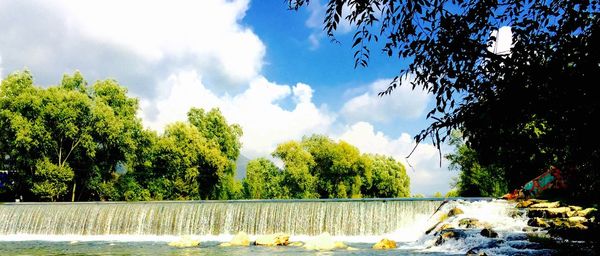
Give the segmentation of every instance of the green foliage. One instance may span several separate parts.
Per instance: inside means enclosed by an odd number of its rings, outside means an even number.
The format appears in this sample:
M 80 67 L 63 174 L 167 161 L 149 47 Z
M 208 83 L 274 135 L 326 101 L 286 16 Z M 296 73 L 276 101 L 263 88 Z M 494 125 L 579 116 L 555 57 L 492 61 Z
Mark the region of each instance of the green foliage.
M 280 199 L 291 198 L 289 192 L 284 185 L 284 173 L 274 164 L 266 158 L 259 158 L 250 161 L 247 166 L 246 173 L 246 177 L 243 182 L 245 192 L 247 199 L 260 199 L 265 198 Z
M 68 166 L 64 166 L 60 167 L 50 161 L 46 158 L 37 161 L 34 172 L 33 181 L 32 193 L 43 199 L 46 199 L 52 201 L 56 201 L 68 191 L 68 184 L 70 183 L 74 176 L 73 170 Z
M 600 190 L 600 140 L 594 120 L 600 119 L 600 95 L 592 78 L 600 72 L 600 50 L 600 2 L 587 0 L 581 1 L 515 1 L 509 0 L 491 1 L 477 0 L 473 1 L 357 0 L 328 0 L 323 30 L 334 40 L 334 33 L 340 22 L 349 22 L 356 30 L 353 39 L 355 66 L 367 66 L 372 46 L 381 47 L 385 54 L 409 60 L 398 69 L 403 76 L 410 76 L 412 88 L 420 88 L 432 94 L 437 101 L 427 115 L 432 122 L 415 137 L 418 143 L 430 138 L 438 147 L 449 138 L 453 129 L 463 130 L 469 148 L 475 151 L 478 165 L 471 168 L 476 178 L 484 168 L 488 172 L 504 171 L 509 188 L 517 188 L 544 171 L 548 166 L 553 165 L 564 171 L 574 196 L 597 202 L 597 195 Z M 505 52 L 495 52 L 492 45 L 496 38 L 491 33 L 503 25 L 511 25 L 513 47 Z M 308 4 L 308 0 L 288 0 L 289 9 L 297 9 Z M 402 82 L 398 76 L 383 94 L 389 94 Z
M 410 182 L 405 170 L 405 167 L 399 162 L 390 157 L 379 155 L 368 155 L 372 162 L 373 182 L 372 180 L 373 185 L 369 188 L 367 194 L 373 197 L 410 197 Z
M 477 155 L 475 151 L 467 146 L 460 138 L 460 134 L 454 133 L 450 144 L 456 148 L 455 152 L 445 156 L 450 162 L 449 169 L 460 172 L 456 185 L 457 188 L 456 193 L 461 196 L 476 197 L 482 196 L 485 197 L 497 197 L 501 196 L 509 191 L 504 172 L 501 168 L 495 168 L 491 166 L 485 166 L 480 165 L 477 159 Z

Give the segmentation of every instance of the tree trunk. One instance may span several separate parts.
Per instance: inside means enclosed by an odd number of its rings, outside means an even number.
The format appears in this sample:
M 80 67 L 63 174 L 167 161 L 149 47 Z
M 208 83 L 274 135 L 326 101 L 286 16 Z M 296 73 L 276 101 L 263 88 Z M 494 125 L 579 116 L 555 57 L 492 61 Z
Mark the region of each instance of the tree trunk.
M 76 183 L 75 179 L 73 183 L 72 194 L 72 202 L 76 201 L 75 200 L 76 187 Z

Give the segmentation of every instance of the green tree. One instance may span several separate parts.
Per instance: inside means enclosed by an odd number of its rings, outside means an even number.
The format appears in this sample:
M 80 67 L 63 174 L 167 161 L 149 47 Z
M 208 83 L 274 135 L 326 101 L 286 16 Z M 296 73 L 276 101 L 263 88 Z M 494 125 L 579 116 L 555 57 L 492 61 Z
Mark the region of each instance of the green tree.
M 33 85 L 33 78 L 28 71 L 10 74 L 2 83 L 0 94 L 0 128 L 3 132 L 0 138 L 0 153 L 3 157 L 2 164 L 14 173 L 14 184 L 11 188 L 13 193 L 23 195 L 27 199 L 34 200 L 41 196 L 41 185 L 34 187 L 32 178 L 46 170 L 54 172 L 65 172 L 72 169 L 74 175 L 70 185 L 70 200 L 98 200 L 97 185 L 111 178 L 117 164 L 127 160 L 127 154 L 136 147 L 130 138 L 133 129 L 141 129 L 141 122 L 134 117 L 137 110 L 137 100 L 126 97 L 126 90 L 111 80 L 98 82 L 89 88 L 78 71 L 72 76 L 65 75 L 61 84 L 44 89 Z M 47 160 L 57 167 L 52 169 L 47 163 L 43 169 L 36 168 L 37 162 Z M 60 194 L 52 193 L 52 201 L 64 193 L 61 184 Z M 108 95 L 107 90 L 114 92 Z
M 282 171 L 269 160 L 265 158 L 259 158 L 250 161 L 247 166 L 246 173 L 246 177 L 243 182 L 246 196 L 249 199 L 277 198 L 280 199 L 290 197 L 289 192 L 283 185 L 284 175 Z
M 380 155 L 368 155 L 372 162 L 373 178 L 372 186 L 364 193 L 370 197 L 379 197 L 383 198 L 388 197 L 406 197 L 410 196 L 410 183 L 408 175 L 406 173 L 405 168 L 402 164 L 391 157 Z
M 311 174 L 310 170 L 314 167 L 315 163 L 311 154 L 305 150 L 299 142 L 293 141 L 289 141 L 278 145 L 275 151 L 273 152 L 273 156 L 282 160 L 284 164 L 284 174 L 283 185 L 290 190 L 289 191 L 292 198 L 319 198 L 319 195 L 317 191 L 317 178 Z
M 355 66 L 367 66 L 371 47 L 381 47 L 384 54 L 408 60 L 399 68 L 400 74 L 411 77 L 410 87 L 426 90 L 434 96 L 437 102 L 426 116 L 433 122 L 414 137 L 418 143 L 430 137 L 438 147 L 449 138 L 453 128 L 462 130 L 470 148 L 475 150 L 480 165 L 503 169 L 510 188 L 516 188 L 537 175 L 550 165 L 554 165 L 566 172 L 573 192 L 580 197 L 595 201 L 600 188 L 600 174 L 596 171 L 600 165 L 600 137 L 592 121 L 600 118 L 599 90 L 594 90 L 590 78 L 599 72 L 600 1 L 586 1 L 533 0 L 527 1 L 478 1 L 354 0 L 328 0 L 324 24 L 324 31 L 333 39 L 340 22 L 348 22 L 356 28 L 351 44 L 355 51 Z M 495 31 L 504 25 L 511 25 L 513 46 L 501 52 L 497 51 Z M 288 0 L 290 9 L 297 9 L 307 4 L 308 0 Z M 400 84 L 402 79 L 397 78 L 383 94 L 389 94 Z
M 60 167 L 55 164 L 50 162 L 46 157 L 36 163 L 33 179 L 33 186 L 31 192 L 43 199 L 47 199 L 54 202 L 68 191 L 68 186 L 74 175 L 73 170 L 68 166 L 64 166 Z
M 450 161 L 449 168 L 460 172 L 456 184 L 457 192 L 459 196 L 474 197 L 498 197 L 508 192 L 508 185 L 505 179 L 505 172 L 500 168 L 494 168 L 491 166 L 483 166 L 478 163 L 476 152 L 467 146 L 462 140 L 459 133 L 454 133 L 452 138 L 449 143 L 456 148 L 455 152 L 444 156 Z

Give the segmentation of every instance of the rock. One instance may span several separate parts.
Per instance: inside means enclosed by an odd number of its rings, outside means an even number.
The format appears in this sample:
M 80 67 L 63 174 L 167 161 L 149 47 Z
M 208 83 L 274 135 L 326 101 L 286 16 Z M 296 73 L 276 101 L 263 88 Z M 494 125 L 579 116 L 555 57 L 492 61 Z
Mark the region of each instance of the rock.
M 572 210 L 570 211 L 581 211 L 583 208 L 579 206 L 570 206 L 568 207 Z
M 304 244 L 302 242 L 296 241 L 297 242 L 292 242 L 287 245 L 289 246 L 298 247 L 302 247 Z
M 560 206 L 560 202 L 546 202 L 542 203 L 536 203 L 528 207 L 533 208 L 556 208 Z
M 593 208 L 587 208 L 584 210 L 575 211 L 574 216 L 585 217 L 589 218 L 593 216 L 597 211 L 597 209 Z
M 347 247 L 346 250 L 351 251 L 355 251 L 359 250 L 359 249 L 352 247 Z
M 184 236 L 179 239 L 180 240 L 169 242 L 168 245 L 174 247 L 194 247 L 199 246 L 200 242 L 199 240 L 191 238 L 192 237 L 186 236 Z
M 569 207 L 560 207 L 556 208 L 530 208 L 528 213 L 528 217 L 532 218 L 533 217 L 554 218 L 566 218 L 571 216 L 575 213 L 571 211 Z
M 437 238 L 434 245 L 438 246 L 442 244 L 451 239 L 458 240 L 466 237 L 466 235 L 463 231 L 456 229 L 450 229 L 442 231 L 441 231 Z
M 498 237 L 498 233 L 493 230 L 494 229 L 488 228 L 484 228 L 480 233 L 481 235 L 485 237 L 494 238 Z
M 471 249 L 465 254 L 468 256 L 487 256 L 487 254 L 486 253 L 475 248 Z
M 523 227 L 522 231 L 525 232 L 529 233 L 532 232 L 536 232 L 540 230 L 540 228 L 538 227 L 527 226 Z M 528 224 L 529 226 L 529 223 Z
M 249 246 L 250 244 L 250 240 L 249 235 L 242 231 L 240 231 L 231 239 L 230 244 L 236 246 Z
M 447 216 L 450 217 L 459 215 L 464 213 L 464 211 L 459 208 L 456 207 L 452 209 L 448 212 Z
M 458 226 L 461 228 L 472 228 L 483 227 L 483 225 L 479 220 L 472 218 L 466 218 L 459 220 Z
M 315 237 L 311 240 L 306 242 L 304 246 L 305 249 L 310 250 L 321 250 L 326 251 L 335 249 L 340 248 L 344 248 L 347 246 L 340 242 L 335 242 L 329 233 L 325 232 Z
M 586 223 L 589 221 L 584 217 L 577 216 L 575 217 L 570 217 L 566 220 L 570 223 L 569 224 L 573 225 Z
M 440 222 L 438 222 L 427 230 L 426 230 L 425 234 L 429 234 L 430 233 L 434 230 L 435 230 L 437 226 L 441 224 L 441 220 Z
M 541 218 L 537 217 L 534 217 L 529 220 L 527 224 L 529 226 L 535 227 L 548 228 L 550 225 L 545 221 Z
M 264 235 L 260 236 L 256 238 L 255 245 L 266 246 L 285 246 L 289 244 L 289 235 L 281 233 L 276 233 L 278 234 Z
M 336 242 L 335 243 L 335 248 L 338 249 L 344 249 L 348 247 L 347 245 L 342 242 L 338 242 L 340 241 Z
M 516 207 L 519 208 L 526 208 L 536 203 L 531 200 L 523 200 L 525 201 L 521 201 L 517 203 Z
M 371 248 L 375 249 L 389 249 L 396 248 L 396 242 L 392 240 L 386 239 L 385 238 L 383 239 L 377 243 Z
M 232 244 L 228 242 L 223 243 L 219 244 L 220 247 L 228 247 L 232 246 Z
M 522 210 L 518 209 L 511 209 L 509 212 L 509 216 L 512 218 L 520 218 L 524 216 L 525 216 L 526 212 Z

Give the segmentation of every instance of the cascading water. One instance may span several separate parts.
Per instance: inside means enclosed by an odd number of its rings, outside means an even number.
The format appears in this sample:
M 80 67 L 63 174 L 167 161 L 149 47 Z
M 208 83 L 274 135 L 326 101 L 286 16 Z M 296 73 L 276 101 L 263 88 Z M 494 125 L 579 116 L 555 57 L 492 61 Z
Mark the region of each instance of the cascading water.
M 155 241 L 173 241 L 185 234 L 202 241 L 202 247 L 192 250 L 202 250 L 206 253 L 243 255 L 251 253 L 243 248 L 220 248 L 217 241 L 229 241 L 232 235 L 240 231 L 248 232 L 253 240 L 259 235 L 281 232 L 291 235 L 290 240 L 307 242 L 320 239 L 318 235 L 325 232 L 330 233 L 336 241 L 344 241 L 368 254 L 387 255 L 385 251 L 375 251 L 371 249 L 373 243 L 385 237 L 399 243 L 395 253 L 415 255 L 425 254 L 430 255 L 462 254 L 474 249 L 489 255 L 512 255 L 517 253 L 531 255 L 547 255 L 553 252 L 528 241 L 525 231 L 528 218 L 510 202 L 487 199 L 451 200 L 445 203 L 438 199 L 345 199 L 341 200 L 282 200 L 226 201 L 154 202 L 120 203 L 21 203 L 0 204 L 0 254 L 17 254 L 34 246 L 40 255 L 59 251 L 81 254 L 92 254 L 100 248 L 118 254 L 124 251 L 133 254 L 170 254 L 172 249 L 165 244 Z M 252 252 L 270 254 L 311 255 L 309 251 L 301 248 L 275 249 L 260 247 L 251 247 Z M 483 227 L 460 228 L 460 222 L 465 219 L 476 219 L 498 233 L 497 237 L 484 237 L 480 233 Z M 450 227 L 462 235 L 458 239 L 449 239 L 442 243 L 438 242 L 444 227 Z M 449 210 L 459 208 L 463 214 L 448 217 Z M 113 243 L 117 241 L 139 241 L 138 246 L 130 246 L 126 243 Z M 432 232 L 426 235 L 425 231 L 433 227 Z M 69 241 L 60 243 L 47 241 Z
M 174 236 L 185 235 L 212 236 L 232 234 L 242 231 L 255 235 L 283 232 L 296 236 L 304 235 L 309 236 L 316 235 L 326 232 L 336 236 L 368 236 L 386 234 L 414 224 L 416 220 L 429 216 L 443 202 L 438 200 L 292 200 L 240 201 L 225 201 L 112 203 L 17 203 L 0 205 L 0 236 L 31 235 L 58 236 L 105 236 L 118 235 L 141 236 Z

